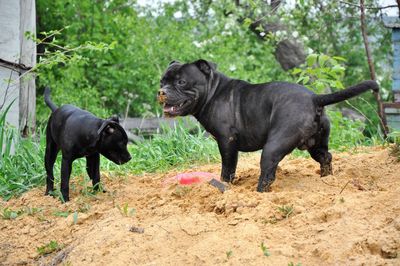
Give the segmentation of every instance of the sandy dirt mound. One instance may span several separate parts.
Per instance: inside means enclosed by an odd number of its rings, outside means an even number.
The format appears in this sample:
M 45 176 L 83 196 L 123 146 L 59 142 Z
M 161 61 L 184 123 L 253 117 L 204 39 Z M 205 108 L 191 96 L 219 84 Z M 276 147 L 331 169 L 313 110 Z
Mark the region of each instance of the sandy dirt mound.
M 83 194 L 82 177 L 75 177 L 73 181 L 75 189 L 71 194 L 71 202 L 64 204 L 48 196 L 43 196 L 44 188 L 35 189 L 16 199 L 1 203 L 2 207 L 8 207 L 14 210 L 40 208 L 30 215 L 26 213 L 13 220 L 0 220 L 0 265 L 50 264 L 79 265 L 216 265 L 220 264 L 237 265 L 357 265 L 400 265 L 400 163 L 390 156 L 388 149 L 377 147 L 351 153 L 333 153 L 334 175 L 320 178 L 318 164 L 311 159 L 287 158 L 280 164 L 275 182 L 270 193 L 259 193 L 255 191 L 259 173 L 259 153 L 240 156 L 236 181 L 225 194 L 207 184 L 184 187 L 177 185 L 162 187 L 163 181 L 177 174 L 175 170 L 164 174 L 133 176 L 123 178 L 106 175 L 102 177 L 108 192 L 90 196 Z M 39 255 L 37 248 L 50 242 L 55 240 L 63 248 L 45 256 Z M 191 167 L 188 171 L 204 171 L 219 174 L 220 164 Z M 70 213 L 67 218 L 58 215 Z

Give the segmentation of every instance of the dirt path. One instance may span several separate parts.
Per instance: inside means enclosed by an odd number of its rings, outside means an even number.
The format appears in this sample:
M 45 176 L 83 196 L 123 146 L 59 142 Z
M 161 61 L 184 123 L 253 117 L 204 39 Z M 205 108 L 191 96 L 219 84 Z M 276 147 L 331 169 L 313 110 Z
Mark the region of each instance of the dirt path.
M 176 174 L 173 170 L 163 175 L 130 176 L 123 179 L 110 176 L 103 177 L 108 192 L 95 197 L 83 196 L 80 178 L 74 178 L 75 190 L 69 203 L 61 204 L 53 198 L 43 196 L 43 188 L 32 190 L 19 198 L 0 205 L 17 210 L 25 206 L 42 209 L 32 215 L 24 214 L 13 220 L 0 220 L 0 265 L 55 264 L 61 262 L 67 265 L 205 265 L 286 265 L 292 264 L 313 265 L 400 265 L 400 163 L 390 156 L 388 149 L 376 147 L 357 153 L 334 153 L 334 175 L 320 179 L 318 165 L 310 159 L 285 159 L 280 165 L 271 193 L 255 193 L 259 170 L 259 153 L 240 157 L 238 169 L 238 178 L 230 190 L 222 194 L 216 189 L 207 184 L 184 187 L 173 185 L 165 188 L 161 186 L 163 180 Z M 36 248 L 53 240 L 63 245 L 63 249 L 41 257 Z M 219 164 L 200 166 L 194 166 L 189 171 L 204 171 L 219 174 Z M 69 211 L 67 218 L 57 216 Z

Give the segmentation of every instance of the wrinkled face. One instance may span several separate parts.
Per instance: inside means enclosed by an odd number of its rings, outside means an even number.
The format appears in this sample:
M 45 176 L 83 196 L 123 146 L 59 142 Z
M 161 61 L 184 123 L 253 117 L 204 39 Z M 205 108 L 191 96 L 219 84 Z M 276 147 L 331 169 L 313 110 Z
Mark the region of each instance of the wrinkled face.
M 196 111 L 200 101 L 206 92 L 207 80 L 207 75 L 200 70 L 196 63 L 187 64 L 183 64 L 176 62 L 171 63 L 161 79 L 160 84 L 160 89 L 158 93 L 158 102 L 163 105 L 163 114 L 170 117 L 181 116 L 192 114 Z
M 115 163 L 119 165 L 123 164 L 129 161 L 131 157 L 127 149 L 128 139 L 126 133 L 121 126 L 113 124 L 108 125 L 103 131 L 101 139 L 100 148 L 100 153 L 108 159 Z

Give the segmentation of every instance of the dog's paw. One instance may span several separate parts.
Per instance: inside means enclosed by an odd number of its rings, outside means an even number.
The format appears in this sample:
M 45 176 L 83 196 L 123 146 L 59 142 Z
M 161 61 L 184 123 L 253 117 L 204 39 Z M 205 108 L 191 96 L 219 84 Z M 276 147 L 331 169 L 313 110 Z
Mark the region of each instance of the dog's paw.
M 50 189 L 46 189 L 45 193 L 43 194 L 46 196 L 54 196 L 53 193 L 54 195 L 54 190 Z
M 327 164 L 325 165 L 321 165 L 320 176 L 323 177 L 330 175 L 334 174 L 333 173 L 332 166 L 332 164 Z

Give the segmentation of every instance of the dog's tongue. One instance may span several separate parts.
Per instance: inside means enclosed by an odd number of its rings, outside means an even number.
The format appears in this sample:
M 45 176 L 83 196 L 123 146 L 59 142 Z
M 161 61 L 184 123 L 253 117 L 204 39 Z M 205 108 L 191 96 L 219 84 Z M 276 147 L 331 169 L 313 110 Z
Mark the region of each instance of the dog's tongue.
M 175 108 L 174 106 L 164 106 L 163 109 L 163 111 L 167 113 L 174 112 Z

